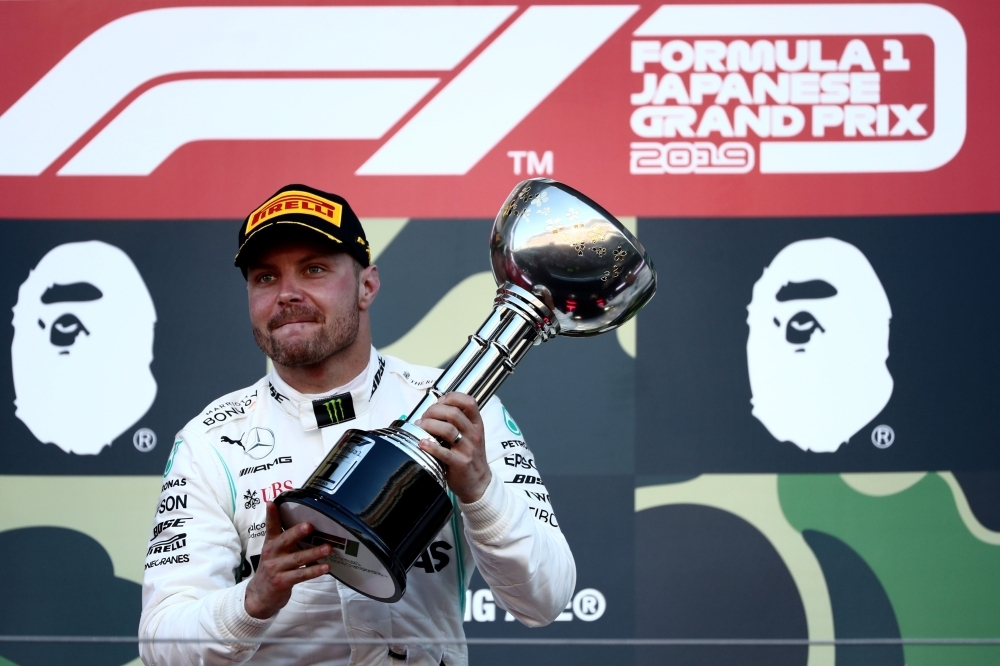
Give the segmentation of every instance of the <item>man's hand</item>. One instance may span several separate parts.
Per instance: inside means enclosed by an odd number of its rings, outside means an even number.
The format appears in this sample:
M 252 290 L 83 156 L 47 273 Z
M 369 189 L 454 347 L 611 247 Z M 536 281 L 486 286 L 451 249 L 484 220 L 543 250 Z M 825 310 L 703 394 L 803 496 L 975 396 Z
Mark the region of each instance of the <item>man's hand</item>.
M 300 551 L 295 544 L 314 529 L 309 523 L 301 523 L 283 532 L 277 507 L 271 502 L 266 502 L 266 532 L 259 565 L 246 590 L 244 604 L 246 612 L 257 619 L 267 619 L 287 604 L 290 598 L 292 588 L 295 584 L 318 577 L 329 572 L 329 565 L 324 563 L 304 566 L 330 554 L 331 546 L 327 544 Z
M 433 440 L 422 440 L 419 447 L 447 466 L 446 478 L 449 488 L 464 503 L 471 503 L 481 498 L 493 476 L 486 460 L 484 427 L 477 404 L 470 396 L 460 393 L 448 393 L 431 406 L 415 424 L 430 434 L 446 442 L 452 442 L 451 448 L 446 448 Z

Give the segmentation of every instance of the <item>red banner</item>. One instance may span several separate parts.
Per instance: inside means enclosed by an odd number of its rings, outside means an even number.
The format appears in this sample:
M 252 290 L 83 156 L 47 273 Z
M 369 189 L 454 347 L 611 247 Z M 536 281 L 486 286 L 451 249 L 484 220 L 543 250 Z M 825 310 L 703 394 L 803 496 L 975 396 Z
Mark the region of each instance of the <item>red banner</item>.
M 159 3 L 55 0 L 0 3 L 0 58 L 6 65 L 0 93 L 0 190 L 7 218 L 241 218 L 284 183 L 302 182 L 345 195 L 362 216 L 492 217 L 512 185 L 525 177 L 551 176 L 586 192 L 619 215 L 672 216 L 863 215 L 1000 211 L 997 174 L 1000 134 L 990 128 L 998 101 L 990 54 L 1000 22 L 992 5 L 965 0 L 939 4 L 496 4 L 449 6 L 416 3 L 371 6 L 246 4 L 208 7 Z

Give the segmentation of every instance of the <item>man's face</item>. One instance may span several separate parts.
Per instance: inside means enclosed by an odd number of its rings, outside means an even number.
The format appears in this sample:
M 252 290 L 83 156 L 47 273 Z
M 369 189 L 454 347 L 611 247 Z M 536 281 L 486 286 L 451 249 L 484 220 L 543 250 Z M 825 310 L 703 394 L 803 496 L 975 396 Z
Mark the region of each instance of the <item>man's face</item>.
M 275 363 L 289 367 L 300 367 L 316 364 L 349 347 L 357 339 L 361 312 L 367 308 L 371 301 L 364 292 L 362 274 L 374 268 L 364 269 L 347 253 L 332 252 L 324 246 L 301 242 L 287 242 L 268 250 L 250 262 L 247 275 L 251 323 L 256 343 Z

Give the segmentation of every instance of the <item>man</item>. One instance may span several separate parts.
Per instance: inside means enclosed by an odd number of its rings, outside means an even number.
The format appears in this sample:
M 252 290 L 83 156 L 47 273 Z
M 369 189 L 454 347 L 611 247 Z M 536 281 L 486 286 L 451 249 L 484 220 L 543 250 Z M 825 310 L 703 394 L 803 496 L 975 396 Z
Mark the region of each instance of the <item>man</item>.
M 420 447 L 447 465 L 447 483 L 453 496 L 454 516 L 408 573 L 407 592 L 398 603 L 386 604 L 366 598 L 328 576 L 328 565 L 316 563 L 330 553 L 328 544 L 301 551 L 294 545 L 313 528 L 303 524 L 283 533 L 273 501 L 283 490 L 300 486 L 347 429 L 381 428 L 411 411 L 440 372 L 378 354 L 371 346 L 369 311 L 380 287 L 361 223 L 343 198 L 301 185 L 289 185 L 248 216 L 241 227 L 236 262 L 246 276 L 254 338 L 274 363 L 274 371 L 250 387 L 218 399 L 179 432 L 167 465 L 145 567 L 140 638 L 205 640 L 140 644 L 140 653 L 147 666 L 186 664 L 424 664 L 467 664 L 462 625 L 466 588 L 477 565 L 499 605 L 529 627 L 548 624 L 565 608 L 575 587 L 575 564 L 563 535 L 549 521 L 537 519 L 524 501 L 523 483 L 536 493 L 545 494 L 520 431 L 495 397 L 480 411 L 469 396 L 448 393 L 416 424 L 452 447 L 428 439 Z M 343 418 L 335 421 L 319 406 L 335 397 L 342 398 Z M 294 639 L 344 641 L 335 645 L 300 643 Z M 279 643 L 259 644 L 269 638 L 286 639 Z

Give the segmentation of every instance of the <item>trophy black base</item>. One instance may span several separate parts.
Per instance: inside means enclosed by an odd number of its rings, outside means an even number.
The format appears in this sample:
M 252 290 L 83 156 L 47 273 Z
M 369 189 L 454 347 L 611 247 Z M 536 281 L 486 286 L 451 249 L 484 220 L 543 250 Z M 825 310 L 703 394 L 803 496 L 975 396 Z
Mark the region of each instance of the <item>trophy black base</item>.
M 361 594 L 380 601 L 392 603 L 399 600 L 405 592 L 407 571 L 450 518 L 452 506 L 444 486 L 421 459 L 419 449 L 409 450 L 406 434 L 392 428 L 373 432 L 349 430 L 302 488 L 283 493 L 275 500 L 285 529 L 305 521 L 315 528 L 298 546 L 302 549 L 327 543 L 332 546 L 331 554 L 321 561 L 330 565 L 330 575 Z

